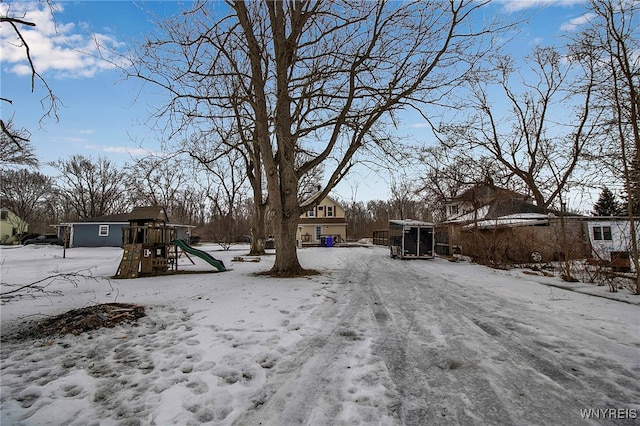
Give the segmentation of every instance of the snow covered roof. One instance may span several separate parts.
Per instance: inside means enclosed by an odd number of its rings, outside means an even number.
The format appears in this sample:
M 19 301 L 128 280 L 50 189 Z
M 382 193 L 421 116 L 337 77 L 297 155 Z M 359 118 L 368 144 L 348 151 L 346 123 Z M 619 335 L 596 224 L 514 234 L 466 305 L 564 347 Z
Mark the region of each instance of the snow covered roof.
M 395 220 L 390 220 L 389 223 L 392 224 L 396 224 L 406 226 L 404 225 L 425 226 L 434 226 L 434 223 L 421 221 L 410 219 L 399 219 Z
M 513 214 L 491 219 L 486 219 L 465 225 L 464 228 L 473 228 L 488 229 L 504 227 L 519 227 L 524 226 L 545 225 L 549 223 L 549 219 L 555 216 L 538 213 L 517 213 Z

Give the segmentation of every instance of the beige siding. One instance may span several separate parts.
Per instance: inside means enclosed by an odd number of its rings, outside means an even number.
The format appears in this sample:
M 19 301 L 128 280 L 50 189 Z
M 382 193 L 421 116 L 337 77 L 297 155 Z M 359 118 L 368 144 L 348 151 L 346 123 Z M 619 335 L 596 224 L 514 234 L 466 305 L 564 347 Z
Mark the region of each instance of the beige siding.
M 317 206 L 303 214 L 300 218 L 345 218 L 345 211 L 341 206 L 329 199 L 326 199 Z
M 320 237 L 332 236 L 336 241 L 337 239 L 346 240 L 346 224 L 318 224 L 310 225 L 300 224 L 298 228 L 297 239 L 303 243 L 301 244 L 318 244 L 320 240 L 317 232 L 316 227 L 320 227 Z
M 2 218 L 0 218 L 0 243 L 10 243 L 17 242 L 17 238 L 14 237 L 20 233 L 28 231 L 28 224 L 12 212 L 7 209 L 2 209 Z
M 345 211 L 340 205 L 330 198 L 325 198 L 322 202 L 312 209 L 301 215 L 296 239 L 304 245 L 308 244 L 312 245 L 319 244 L 321 240 L 319 237 L 326 237 L 330 236 L 337 240 L 346 240 L 346 230 Z

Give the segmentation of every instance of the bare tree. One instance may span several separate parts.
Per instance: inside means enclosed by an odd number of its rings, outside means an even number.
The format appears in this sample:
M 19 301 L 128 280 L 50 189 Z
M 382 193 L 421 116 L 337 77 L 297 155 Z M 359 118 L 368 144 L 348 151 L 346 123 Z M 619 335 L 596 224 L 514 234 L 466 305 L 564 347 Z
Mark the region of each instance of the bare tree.
M 166 39 L 146 42 L 145 58 L 148 66 L 134 71 L 137 76 L 164 86 L 172 99 L 163 111 L 181 119 L 178 126 L 195 116 L 205 119 L 234 115 L 234 107 L 242 106 L 240 128 L 245 130 L 264 170 L 270 216 L 276 238 L 277 252 L 271 274 L 293 276 L 306 273 L 298 261 L 295 240 L 299 216 L 326 196 L 354 165 L 359 151 L 390 142 L 388 131 L 384 123 L 392 123 L 399 110 L 436 104 L 471 71 L 489 48 L 488 40 L 496 25 L 478 29 L 469 22 L 486 3 L 469 0 L 407 2 L 241 2 L 227 2 L 227 8 L 202 2 L 189 12 L 165 25 Z M 299 179 L 322 162 L 327 168 L 327 176 L 319 195 L 307 204 L 298 202 Z M 301 164 L 297 162 L 299 151 L 310 156 Z
M 193 134 L 181 148 L 206 170 L 212 173 L 213 182 L 228 184 L 234 194 L 243 186 L 245 178 L 251 186 L 253 211 L 249 232 L 251 236 L 249 256 L 265 255 L 266 227 L 265 221 L 266 215 L 266 197 L 264 186 L 263 169 L 261 165 L 260 147 L 254 142 L 254 129 L 249 122 L 247 112 L 238 100 L 232 99 L 232 117 L 217 117 L 213 116 L 209 118 L 211 129 Z M 211 182 L 207 183 L 206 194 L 211 195 Z M 235 195 L 226 199 L 236 199 Z M 226 165 L 221 169 L 221 163 Z
M 419 207 L 423 204 L 418 202 L 417 193 L 417 184 L 405 178 L 398 179 L 394 179 L 391 185 L 391 196 L 389 201 L 388 201 L 391 219 L 404 219 L 431 220 L 433 216 Z
M 156 205 L 165 207 L 169 216 L 172 216 L 171 211 L 171 207 L 176 199 L 181 187 L 187 183 L 190 179 L 183 171 L 184 167 L 181 161 L 175 157 L 167 158 L 149 156 L 138 159 L 135 163 L 127 165 L 126 169 L 128 177 L 126 184 L 127 190 L 132 204 L 137 206 L 148 205 Z
M 428 206 L 435 221 L 441 221 L 446 219 L 445 205 L 448 200 L 457 196 L 465 189 L 484 181 L 489 175 L 494 182 L 499 182 L 500 186 L 516 190 L 513 181 L 497 163 L 486 156 L 477 157 L 477 152 L 463 149 L 458 146 L 449 147 L 444 145 L 440 145 L 426 148 L 417 153 L 418 162 L 423 170 L 420 179 L 421 185 L 416 191 L 421 195 L 424 204 Z
M 462 149 L 479 150 L 499 164 L 508 174 L 521 180 L 541 208 L 547 209 L 556 201 L 560 193 L 565 190 L 577 168 L 586 144 L 591 141 L 595 122 L 599 116 L 590 110 L 595 72 L 593 63 L 576 55 L 562 55 L 557 49 L 549 47 L 535 47 L 533 53 L 525 59 L 530 66 L 527 73 L 517 71 L 512 58 L 504 56 L 498 58 L 496 82 L 510 107 L 508 113 L 504 114 L 494 105 L 490 95 L 492 85 L 491 81 L 472 81 L 470 103 L 474 113 L 465 122 L 441 126 L 442 140 L 445 145 L 458 147 Z M 572 78 L 577 70 L 581 70 L 580 80 Z M 517 82 L 511 81 L 513 75 L 520 76 Z
M 49 164 L 59 170 L 61 174 L 57 178 L 56 183 L 60 194 L 72 207 L 79 219 L 90 218 L 110 214 L 121 213 L 127 209 L 124 187 L 125 174 L 106 158 L 102 157 L 95 161 L 91 158 L 80 155 L 75 155 L 66 160 L 59 160 Z
M 611 146 L 610 158 L 616 159 L 613 167 L 620 172 L 624 180 L 627 197 L 626 208 L 630 224 L 632 256 L 636 272 L 636 292 L 640 294 L 640 269 L 639 248 L 634 203 L 640 200 L 640 177 L 638 172 L 640 163 L 640 58 L 637 54 L 640 50 L 639 14 L 640 4 L 623 0 L 591 0 L 589 9 L 592 14 L 589 24 L 575 40 L 575 44 L 580 47 L 582 55 L 594 58 L 597 62 L 598 68 L 604 80 L 598 88 L 598 100 L 607 107 L 607 114 L 601 122 L 605 137 L 613 142 Z
M 368 212 L 366 204 L 362 201 L 353 201 L 349 203 L 341 203 L 345 209 L 345 215 L 347 223 L 347 237 L 359 239 L 361 238 L 370 237 L 373 229 L 379 229 L 375 228 L 369 212 Z
M 156 205 L 165 207 L 171 220 L 183 223 L 197 223 L 203 220 L 202 201 L 206 195 L 198 186 L 192 184 L 197 178 L 191 159 L 183 158 L 178 154 L 171 156 L 150 156 L 139 159 L 131 164 L 127 164 L 125 168 L 127 177 L 125 185 L 128 202 L 131 206 Z
M 38 160 L 35 154 L 34 149 L 29 140 L 30 136 L 26 130 L 20 130 L 14 129 L 13 123 L 10 121 L 3 125 L 7 131 L 0 133 L 0 167 L 29 166 L 38 167 Z M 20 138 L 22 144 L 15 144 L 15 138 Z
M 21 170 L 8 170 L 0 173 L 0 198 L 3 206 L 9 209 L 23 220 L 31 225 L 35 225 L 39 218 L 43 216 L 43 207 L 46 201 L 53 194 L 53 183 L 51 178 L 40 173 L 23 169 Z
M 25 19 L 24 15 L 17 15 L 12 12 L 11 3 L 7 3 L 7 6 L 0 9 L 5 13 L 0 12 L 0 23 L 11 27 L 15 36 L 13 40 L 7 39 L 8 42 L 24 49 L 25 55 L 31 71 L 31 92 L 35 92 L 36 81 L 40 82 L 47 93 L 41 102 L 45 112 L 42 118 L 51 117 L 58 119 L 57 112 L 59 101 L 45 79 L 37 71 L 31 56 L 31 49 L 23 35 L 23 28 L 28 27 L 35 27 L 36 24 Z M 27 156 L 30 152 L 28 145 L 30 135 L 25 129 L 18 129 L 14 127 L 11 119 L 7 122 L 0 118 L 0 130 L 4 140 L 6 137 L 6 142 L 13 144 L 14 148 L 19 151 L 24 151 Z M 0 101 L 12 104 L 12 100 L 4 97 L 0 97 Z M 46 0 L 46 2 L 49 6 L 49 12 L 53 14 L 52 1 Z M 2 141 L 4 146 L 5 140 Z
M 188 185 L 182 187 L 173 201 L 170 208 L 170 219 L 174 222 L 178 223 L 196 225 L 204 223 L 206 215 L 206 205 L 203 200 L 206 198 L 206 192 L 198 185 Z M 192 176 L 192 180 L 197 177 Z
M 206 185 L 201 184 L 211 207 L 214 232 L 214 237 L 218 243 L 223 244 L 223 248 L 228 248 L 238 239 L 238 214 L 245 198 L 247 188 L 246 183 L 247 179 L 245 172 L 245 157 L 239 149 L 233 149 L 225 156 L 218 157 L 215 161 L 209 161 L 199 156 L 199 167 L 204 170 L 202 181 L 206 181 Z M 251 255 L 257 254 L 252 250 Z
M 300 176 L 298 186 L 298 198 L 299 202 L 303 202 L 313 196 L 322 188 L 322 184 L 325 168 L 322 162 L 315 167 L 307 171 L 304 175 Z M 299 153 L 298 164 L 302 164 L 309 160 L 308 154 L 303 153 Z
M 201 223 L 205 218 L 203 201 L 207 196 L 200 186 L 192 184 L 198 178 L 191 159 L 183 158 L 178 154 L 171 156 L 151 156 L 145 157 L 125 166 L 127 176 L 125 185 L 128 202 L 131 206 L 156 205 L 165 207 L 171 221 L 186 224 L 194 224 Z

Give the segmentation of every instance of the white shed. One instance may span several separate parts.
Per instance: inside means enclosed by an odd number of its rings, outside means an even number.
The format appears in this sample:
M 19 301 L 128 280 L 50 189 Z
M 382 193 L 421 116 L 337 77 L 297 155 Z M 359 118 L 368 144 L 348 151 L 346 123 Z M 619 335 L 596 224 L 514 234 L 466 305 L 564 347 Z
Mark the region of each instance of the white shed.
M 630 223 L 628 219 L 622 218 L 613 218 L 595 217 L 589 219 L 587 222 L 589 241 L 595 256 L 600 259 L 611 260 L 611 252 L 631 252 L 632 241 L 631 240 Z M 636 236 L 640 235 L 640 218 L 635 219 Z

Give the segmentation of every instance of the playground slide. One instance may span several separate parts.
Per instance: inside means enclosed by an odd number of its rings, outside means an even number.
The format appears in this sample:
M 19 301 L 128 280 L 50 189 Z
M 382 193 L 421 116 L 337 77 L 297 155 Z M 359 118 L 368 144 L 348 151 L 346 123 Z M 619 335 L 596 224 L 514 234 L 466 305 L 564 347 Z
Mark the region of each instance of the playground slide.
M 200 258 L 204 260 L 222 272 L 227 270 L 223 262 L 214 258 L 209 254 L 201 250 L 196 249 L 191 246 L 185 241 L 180 239 L 176 239 L 171 242 L 172 244 L 176 245 L 180 248 L 187 253 L 191 254 Z

